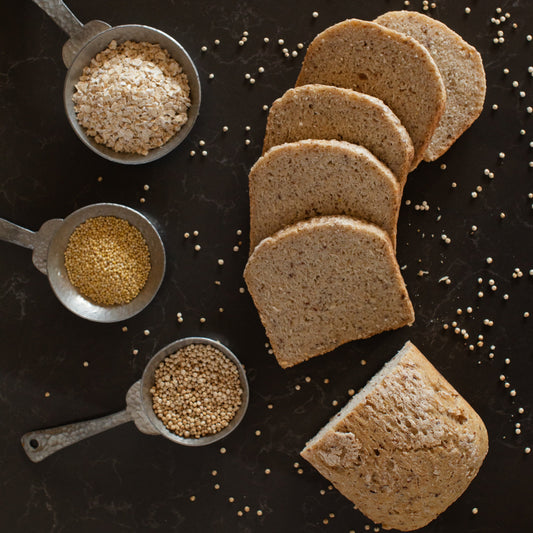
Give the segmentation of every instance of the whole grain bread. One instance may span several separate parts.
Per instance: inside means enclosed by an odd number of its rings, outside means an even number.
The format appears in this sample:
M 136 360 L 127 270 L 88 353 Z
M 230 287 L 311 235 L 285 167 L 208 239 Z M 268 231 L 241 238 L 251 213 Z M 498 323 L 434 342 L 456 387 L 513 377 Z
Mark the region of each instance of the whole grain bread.
M 301 455 L 308 461 L 364 514 L 385 529 L 413 530 L 423 527 L 440 514 L 463 493 L 477 474 L 488 451 L 488 435 L 482 419 L 410 341 L 400 351 L 323 429 L 307 443 Z
M 348 341 L 365 338 L 410 324 L 414 321 L 414 312 L 398 266 L 390 240 L 386 232 L 374 225 L 345 216 L 324 216 L 296 223 L 261 241 L 248 260 L 244 273 L 247 286 L 257 308 L 278 363 L 285 368 L 330 351 Z
M 254 164 L 249 175 L 250 215 L 250 252 L 263 239 L 274 234 L 279 230 L 298 221 L 321 215 L 347 215 L 376 224 L 387 232 L 394 247 L 396 240 L 396 227 L 401 198 L 400 186 L 392 172 L 365 148 L 344 141 L 328 140 L 304 140 L 273 147 Z
M 428 51 L 415 39 L 375 23 L 356 19 L 350 19 L 330 27 L 315 37 L 309 46 L 296 85 L 319 83 L 348 88 L 375 96 L 387 104 L 398 117 L 410 135 L 415 151 L 412 165 L 414 169 L 422 159 L 444 109 L 446 96 L 444 85 L 437 66 Z
M 291 89 L 273 103 L 268 118 L 263 148 L 263 154 L 275 145 L 306 139 L 331 139 L 342 140 L 363 146 L 369 150 L 382 162 L 389 167 L 403 188 L 414 152 L 410 137 L 398 118 L 383 102 L 373 97 L 347 89 L 315 84 Z
M 378 17 L 375 22 L 414 38 L 428 50 L 438 67 L 446 89 L 446 108 L 424 154 L 425 161 L 433 161 L 442 156 L 462 134 L 479 116 L 483 108 L 486 90 L 486 79 L 481 56 L 475 48 L 466 42 L 446 25 L 423 14 L 412 11 L 392 11 Z

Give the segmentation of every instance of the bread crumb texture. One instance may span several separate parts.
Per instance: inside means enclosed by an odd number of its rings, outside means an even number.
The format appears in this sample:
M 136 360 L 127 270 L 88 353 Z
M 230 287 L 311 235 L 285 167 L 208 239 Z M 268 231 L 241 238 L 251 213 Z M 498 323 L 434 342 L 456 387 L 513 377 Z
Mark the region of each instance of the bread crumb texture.
M 296 222 L 316 216 L 327 215 L 347 215 L 373 223 L 386 231 L 394 245 L 396 241 L 396 228 L 401 196 L 400 187 L 391 171 L 364 148 L 350 143 L 332 140 L 305 140 L 274 147 L 256 162 L 249 174 L 250 212 L 250 246 L 251 252 L 261 240 Z
M 462 494 L 477 474 L 488 450 L 488 434 L 481 418 L 412 343 L 408 342 L 394 359 L 360 392 L 309 442 L 301 454 L 307 460 L 345 496 L 370 519 L 388 529 L 410 531 L 423 527 L 438 516 Z
M 261 241 L 250 257 L 244 272 L 245 279 L 264 326 L 275 356 L 282 367 L 289 367 L 315 356 L 326 353 L 349 341 L 366 338 L 382 332 L 411 324 L 414 320 L 414 312 L 387 234 L 376 226 L 345 216 L 324 216 L 297 223 Z
M 421 161 L 445 107 L 446 94 L 442 78 L 436 65 L 428 51 L 414 39 L 375 23 L 354 19 L 350 19 L 331 26 L 315 37 L 309 46 L 303 65 L 296 83 L 297 86 L 314 83 L 344 87 L 374 96 L 382 100 L 398 117 L 411 137 L 415 152 L 412 169 Z
M 353 90 L 317 84 L 308 84 L 287 91 L 273 103 L 268 117 L 263 148 L 263 154 L 273 146 L 305 139 L 333 139 L 354 143 L 365 147 L 392 171 L 403 187 L 412 162 L 414 151 L 410 136 L 396 115 L 379 99 Z
M 443 23 L 420 13 L 405 11 L 392 11 L 384 14 L 377 18 L 375 22 L 414 38 L 428 50 L 438 67 L 446 89 L 446 107 L 424 155 L 425 161 L 433 161 L 442 156 L 462 134 L 479 116 L 483 108 L 486 91 L 486 81 L 482 58 L 478 51 Z

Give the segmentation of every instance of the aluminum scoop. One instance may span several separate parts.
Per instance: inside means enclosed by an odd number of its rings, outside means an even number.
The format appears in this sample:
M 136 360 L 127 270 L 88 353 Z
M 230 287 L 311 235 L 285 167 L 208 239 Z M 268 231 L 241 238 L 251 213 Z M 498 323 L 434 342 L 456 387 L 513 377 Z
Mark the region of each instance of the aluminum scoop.
M 147 163 L 163 157 L 179 145 L 189 134 L 198 116 L 201 100 L 201 86 L 197 70 L 192 60 L 186 51 L 177 41 L 167 34 L 157 29 L 142 25 L 124 25 L 113 27 L 106 23 L 98 20 L 91 21 L 84 25 L 79 21 L 62 0 L 32 0 L 41 8 L 71 37 L 63 47 L 62 58 L 68 70 L 65 80 L 63 97 L 67 117 L 76 134 L 86 146 L 99 155 L 114 162 L 126 164 L 138 164 Z M 113 39 L 119 44 L 128 40 L 158 44 L 169 52 L 170 56 L 178 62 L 187 76 L 190 88 L 191 105 L 188 111 L 188 120 L 173 138 L 160 147 L 150 150 L 147 155 L 133 154 L 117 152 L 101 144 L 96 143 L 93 137 L 88 136 L 77 120 L 72 97 L 75 91 L 75 85 L 79 80 L 83 70 L 98 53 L 105 49 Z
M 166 262 L 164 246 L 156 229 L 148 219 L 136 210 L 118 204 L 101 203 L 87 206 L 77 210 L 64 219 L 53 219 L 44 223 L 36 233 L 0 218 L 0 239 L 33 250 L 32 260 L 37 269 L 48 277 L 51 286 L 57 297 L 65 307 L 80 317 L 97 322 L 114 322 L 126 320 L 143 310 L 151 301 L 159 289 L 164 275 Z M 147 244 L 150 255 L 151 270 L 145 285 L 136 298 L 127 304 L 106 307 L 97 305 L 81 295 L 69 280 L 64 261 L 64 254 L 71 235 L 75 228 L 88 219 L 100 216 L 112 216 L 126 220 L 140 231 Z
M 166 346 L 151 358 L 144 370 L 142 378 L 131 386 L 126 396 L 126 410 L 96 419 L 27 433 L 20 439 L 25 452 L 33 462 L 39 462 L 59 450 L 85 439 L 127 422 L 133 421 L 138 429 L 144 434 L 161 435 L 174 442 L 187 446 L 204 446 L 220 440 L 229 435 L 239 424 L 243 418 L 248 406 L 249 398 L 249 389 L 246 374 L 243 366 L 234 354 L 225 346 L 216 340 L 202 337 L 192 337 L 178 340 Z M 242 389 L 241 405 L 235 416 L 227 426 L 218 433 L 199 438 L 187 438 L 181 437 L 169 430 L 155 414 L 152 407 L 152 397 L 150 390 L 154 383 L 154 374 L 156 369 L 161 361 L 181 348 L 190 344 L 210 344 L 219 350 L 237 366 Z

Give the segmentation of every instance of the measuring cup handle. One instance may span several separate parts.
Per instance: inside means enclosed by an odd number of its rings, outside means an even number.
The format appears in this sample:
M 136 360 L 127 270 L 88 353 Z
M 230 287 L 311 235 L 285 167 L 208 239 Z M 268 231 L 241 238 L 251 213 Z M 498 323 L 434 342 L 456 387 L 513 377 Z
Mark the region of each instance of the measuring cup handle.
M 24 450 L 32 462 L 39 462 L 54 453 L 66 447 L 85 439 L 132 420 L 130 413 L 126 410 L 122 411 L 96 419 L 80 422 L 70 424 L 48 429 L 34 431 L 27 433 L 22 436 L 21 441 Z
M 62 0 L 33 0 L 40 8 L 46 12 L 49 17 L 71 37 L 82 29 L 83 25 L 64 3 Z
M 0 218 L 0 240 L 12 243 L 26 248 L 33 249 L 36 243 L 36 233 Z

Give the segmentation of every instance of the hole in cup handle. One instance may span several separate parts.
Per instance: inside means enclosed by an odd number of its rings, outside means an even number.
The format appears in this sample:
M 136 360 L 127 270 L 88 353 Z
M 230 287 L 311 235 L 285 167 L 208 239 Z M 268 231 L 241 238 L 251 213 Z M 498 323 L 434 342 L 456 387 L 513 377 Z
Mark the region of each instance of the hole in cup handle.
M 42 438 L 38 431 L 28 433 L 22 436 L 21 441 L 22 446 L 26 454 L 31 461 L 36 463 L 41 461 L 48 456 L 48 453 L 43 454 L 43 450 L 45 452 L 47 437 Z

